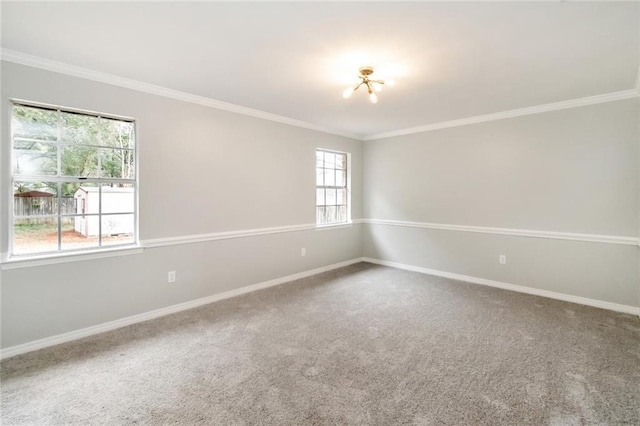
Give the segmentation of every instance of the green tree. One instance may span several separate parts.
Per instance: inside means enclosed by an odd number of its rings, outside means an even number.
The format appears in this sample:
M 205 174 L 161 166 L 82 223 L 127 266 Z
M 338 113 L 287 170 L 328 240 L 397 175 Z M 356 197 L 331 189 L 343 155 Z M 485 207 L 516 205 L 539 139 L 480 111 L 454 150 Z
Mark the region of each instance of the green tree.
M 14 139 L 14 173 L 18 175 L 45 175 L 58 176 L 58 149 L 60 153 L 60 168 L 61 176 L 86 177 L 134 178 L 135 174 L 135 165 L 133 149 L 134 135 L 133 123 L 83 114 L 19 105 L 13 107 L 12 132 Z M 62 184 L 62 197 L 72 196 L 82 182 L 66 182 Z M 55 191 L 54 182 L 48 184 Z

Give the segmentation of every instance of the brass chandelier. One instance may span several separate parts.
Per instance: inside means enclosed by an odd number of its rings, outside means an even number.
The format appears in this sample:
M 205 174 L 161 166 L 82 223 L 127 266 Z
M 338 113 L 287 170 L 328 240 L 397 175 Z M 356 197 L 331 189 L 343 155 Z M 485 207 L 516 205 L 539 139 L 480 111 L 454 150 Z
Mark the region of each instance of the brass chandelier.
M 347 99 L 361 86 L 366 86 L 370 101 L 374 104 L 378 102 L 378 98 L 375 92 L 380 92 L 385 82 L 385 80 L 375 80 L 370 78 L 371 74 L 373 74 L 374 70 L 373 66 L 364 66 L 358 69 L 360 74 L 358 77 L 361 81 L 353 87 L 348 87 L 343 93 L 343 98 Z M 394 84 L 393 80 L 386 80 L 387 86 L 391 86 Z

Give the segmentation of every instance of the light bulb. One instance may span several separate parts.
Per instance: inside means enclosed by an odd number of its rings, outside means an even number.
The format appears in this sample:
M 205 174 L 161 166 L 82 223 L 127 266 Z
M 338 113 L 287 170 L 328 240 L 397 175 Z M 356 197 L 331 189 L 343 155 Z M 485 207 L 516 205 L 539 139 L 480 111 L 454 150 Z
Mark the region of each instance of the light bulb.
M 385 80 L 385 84 L 389 86 L 394 86 L 395 84 L 395 80 L 389 79 L 391 80 Z
M 383 88 L 382 84 L 377 83 L 377 84 L 374 85 L 374 90 L 377 92 L 381 92 Z
M 345 89 L 342 95 L 343 97 L 343 98 L 347 99 L 350 98 L 354 91 L 353 88 L 349 87 L 350 88 Z
M 378 98 L 376 94 L 374 93 L 370 93 L 369 97 L 371 102 L 375 104 L 376 103 L 378 102 Z

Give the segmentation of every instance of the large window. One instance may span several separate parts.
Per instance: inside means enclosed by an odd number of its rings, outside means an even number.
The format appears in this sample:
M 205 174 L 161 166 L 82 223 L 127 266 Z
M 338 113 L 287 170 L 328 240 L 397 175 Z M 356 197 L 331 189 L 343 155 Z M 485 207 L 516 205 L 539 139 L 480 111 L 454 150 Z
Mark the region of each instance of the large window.
M 12 106 L 11 136 L 12 140 L 12 184 L 11 255 L 37 254 L 109 247 L 136 243 L 136 199 L 137 195 L 135 123 L 131 120 L 90 113 L 70 111 L 55 107 L 31 105 L 15 101 Z
M 317 149 L 316 154 L 316 224 L 330 224 L 347 222 L 349 219 L 348 162 L 348 154 L 344 153 Z

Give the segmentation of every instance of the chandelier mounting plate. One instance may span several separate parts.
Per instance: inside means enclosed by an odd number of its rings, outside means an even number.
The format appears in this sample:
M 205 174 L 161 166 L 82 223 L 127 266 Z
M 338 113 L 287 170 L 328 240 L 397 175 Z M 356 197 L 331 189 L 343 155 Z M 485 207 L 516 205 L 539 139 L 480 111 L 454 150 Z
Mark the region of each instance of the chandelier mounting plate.
M 364 66 L 360 68 L 359 69 L 360 74 L 364 76 L 368 76 L 372 74 L 374 72 L 374 68 L 371 66 Z

